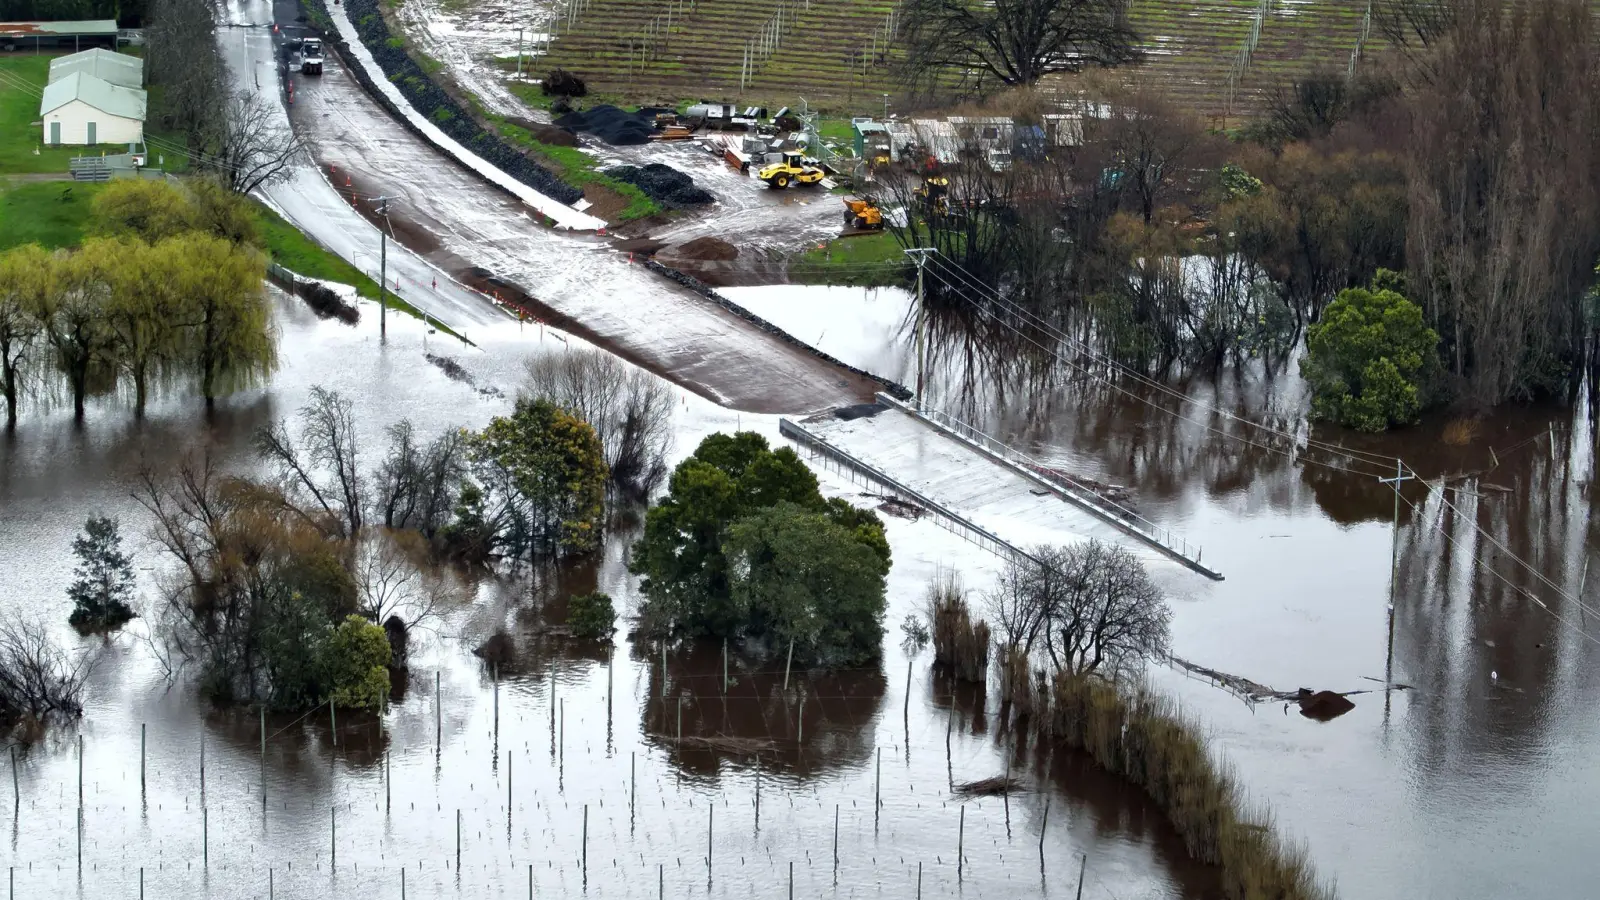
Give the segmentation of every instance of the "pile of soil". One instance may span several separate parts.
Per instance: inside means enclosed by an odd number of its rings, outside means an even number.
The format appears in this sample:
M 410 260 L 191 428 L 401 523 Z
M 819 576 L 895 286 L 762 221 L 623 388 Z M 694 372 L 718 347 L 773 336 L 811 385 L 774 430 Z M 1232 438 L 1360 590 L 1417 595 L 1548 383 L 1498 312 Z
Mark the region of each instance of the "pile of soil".
M 614 106 L 601 104 L 584 111 L 571 112 L 556 119 L 555 124 L 571 131 L 589 133 L 612 145 L 635 145 L 647 143 L 655 129 L 653 109 L 631 113 Z
M 578 147 L 580 142 L 574 133 L 563 128 L 553 125 L 535 122 L 526 118 L 513 117 L 506 119 L 507 123 L 527 131 L 533 138 L 541 143 L 554 146 L 571 147 Z
M 604 170 L 603 174 L 623 182 L 637 186 L 651 199 L 668 206 L 677 208 L 714 202 L 713 196 L 695 185 L 691 177 L 664 164 L 652 163 L 643 167 L 619 166 Z
M 477 124 L 469 112 L 460 105 L 406 54 L 402 40 L 399 47 L 391 44 L 392 37 L 382 17 L 377 0 L 346 0 L 346 7 L 361 40 L 381 69 L 416 111 L 434 123 L 445 133 L 518 181 L 561 203 L 570 205 L 583 197 L 581 190 L 560 180 L 555 175 Z M 350 66 L 351 74 L 382 104 L 382 95 L 369 81 L 362 67 L 358 64 Z
M 739 254 L 737 247 L 721 239 L 710 236 L 703 236 L 674 248 L 673 255 L 677 259 L 703 261 L 730 261 L 736 259 Z

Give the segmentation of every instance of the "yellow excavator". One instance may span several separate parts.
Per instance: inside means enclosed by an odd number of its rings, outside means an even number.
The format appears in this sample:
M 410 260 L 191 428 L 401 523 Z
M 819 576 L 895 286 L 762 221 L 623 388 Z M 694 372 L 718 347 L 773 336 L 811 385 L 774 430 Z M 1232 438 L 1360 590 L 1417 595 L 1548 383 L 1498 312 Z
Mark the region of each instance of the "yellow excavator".
M 882 210 L 869 200 L 864 199 L 846 198 L 843 202 L 846 207 L 844 218 L 845 227 L 861 231 L 882 229 L 884 225 Z
M 933 175 L 924 178 L 923 184 L 915 190 L 914 194 L 924 206 L 926 214 L 933 215 L 946 215 L 949 210 L 947 198 L 949 187 L 949 178 L 937 175 Z
M 791 183 L 805 185 L 814 184 L 822 180 L 826 174 L 820 167 L 807 162 L 799 152 L 785 152 L 781 162 L 766 166 L 758 172 L 758 177 L 773 188 L 784 189 Z

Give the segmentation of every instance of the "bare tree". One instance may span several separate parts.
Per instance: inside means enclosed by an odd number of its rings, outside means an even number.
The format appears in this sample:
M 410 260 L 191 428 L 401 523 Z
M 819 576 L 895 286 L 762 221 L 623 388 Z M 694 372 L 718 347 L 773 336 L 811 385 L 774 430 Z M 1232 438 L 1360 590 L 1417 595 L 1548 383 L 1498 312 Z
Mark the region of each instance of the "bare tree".
M 212 143 L 221 126 L 223 110 L 227 100 L 227 72 L 215 38 L 216 6 L 207 0 L 151 0 L 145 33 L 149 82 L 163 89 L 152 96 L 157 101 L 150 115 L 166 129 L 181 132 L 190 152 L 201 153 Z
M 1580 372 L 1587 328 L 1585 302 L 1600 241 L 1600 111 L 1592 99 L 1600 86 L 1597 26 L 1586 4 L 1572 0 L 1517 5 L 1503 0 L 1460 0 L 1456 23 L 1434 47 L 1412 93 L 1408 166 L 1410 225 L 1406 246 L 1410 291 L 1441 338 L 1440 351 L 1460 397 L 1485 406 L 1558 391 Z
M 425 446 L 418 446 L 414 427 L 410 421 L 404 420 L 389 427 L 390 449 L 371 479 L 373 503 L 371 513 L 384 527 L 394 529 L 414 529 L 431 540 L 448 522 L 453 513 L 461 482 L 468 472 L 464 431 L 451 427 Z
M 438 618 L 438 604 L 451 593 L 444 575 L 430 573 L 421 565 L 430 550 L 418 532 L 367 527 L 355 541 L 352 569 L 361 614 L 384 628 L 391 646 L 391 665 L 399 669 L 406 666 L 411 632 Z
M 585 418 L 597 432 L 613 484 L 634 498 L 647 498 L 666 476 L 665 458 L 671 444 L 674 397 L 666 382 L 611 355 L 597 350 L 573 350 L 558 354 L 546 354 L 528 360 L 523 395 L 530 399 L 546 399 Z
M 260 94 L 245 91 L 229 99 L 213 149 L 203 159 L 202 166 L 216 170 L 233 191 L 245 195 L 287 177 L 291 169 L 308 158 L 308 144 L 302 136 L 295 133 Z
M 70 654 L 51 638 L 47 630 L 38 623 L 6 620 L 0 622 L 0 721 L 8 725 L 24 717 L 42 724 L 53 718 L 76 718 L 82 715 L 82 693 L 95 659 L 86 653 Z
M 1138 59 L 1138 36 L 1128 22 L 1126 0 L 997 0 L 981 3 L 965 0 L 910 0 L 901 13 L 905 24 L 902 79 L 913 86 L 933 84 L 941 75 L 956 74 L 967 88 L 981 89 L 984 83 L 995 82 L 1005 85 L 1030 85 L 1052 72 L 1075 72 L 1091 66 L 1115 66 Z
M 259 454 L 277 468 L 285 497 L 310 521 L 332 536 L 351 538 L 360 532 L 363 521 L 362 477 L 360 473 L 352 403 L 336 392 L 314 385 L 309 403 L 299 411 L 301 429 L 298 444 L 290 433 L 286 422 L 280 421 L 259 430 L 254 441 Z M 312 509 L 320 509 L 323 515 L 312 515 Z
M 1115 672 L 1153 654 L 1166 652 L 1171 612 L 1164 597 L 1136 557 L 1124 548 L 1092 540 L 1065 548 L 1042 546 L 1031 552 L 1037 561 L 1013 561 L 1002 575 L 988 602 L 1001 622 L 1006 651 L 1034 658 L 1042 654 L 1055 670 L 1085 675 L 1108 667 Z

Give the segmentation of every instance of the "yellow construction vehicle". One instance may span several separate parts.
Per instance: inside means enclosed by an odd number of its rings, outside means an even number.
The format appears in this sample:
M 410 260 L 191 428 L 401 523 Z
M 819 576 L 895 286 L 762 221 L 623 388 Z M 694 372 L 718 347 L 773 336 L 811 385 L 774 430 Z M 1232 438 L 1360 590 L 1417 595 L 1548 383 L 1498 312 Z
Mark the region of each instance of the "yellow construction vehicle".
M 846 198 L 844 202 L 846 209 L 844 216 L 845 227 L 860 230 L 878 230 L 884 227 L 882 210 L 869 200 Z
M 779 189 L 786 188 L 791 182 L 804 185 L 814 184 L 822 180 L 826 173 L 819 167 L 809 163 L 797 152 L 785 152 L 781 162 L 766 166 L 759 171 L 758 177 L 771 187 Z
M 946 196 L 948 192 L 949 182 L 948 178 L 942 176 L 934 175 L 925 178 L 922 185 L 913 192 L 924 205 L 926 214 L 933 215 L 945 215 L 948 211 L 948 202 Z

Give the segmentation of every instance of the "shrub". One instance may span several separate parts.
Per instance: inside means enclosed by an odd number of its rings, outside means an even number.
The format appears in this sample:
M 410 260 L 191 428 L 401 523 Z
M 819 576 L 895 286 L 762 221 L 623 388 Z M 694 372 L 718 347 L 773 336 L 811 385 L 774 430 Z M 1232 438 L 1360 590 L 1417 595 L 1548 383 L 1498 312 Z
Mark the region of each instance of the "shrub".
M 68 589 L 68 595 L 75 605 L 68 622 L 81 631 L 116 629 L 135 616 L 128 602 L 135 586 L 131 557 L 122 552 L 118 521 L 104 517 L 91 517 L 86 522 L 83 534 L 74 539 L 73 551 L 79 560 L 74 580 Z
M 1313 389 L 1312 416 L 1363 431 L 1382 432 L 1392 425 L 1414 423 L 1422 410 L 1424 384 L 1437 366 L 1438 335 L 1424 323 L 1422 309 L 1394 290 L 1378 286 L 1371 290 L 1358 288 L 1343 290 L 1324 312 L 1322 320 L 1308 328 L 1307 353 L 1301 362 L 1302 372 Z M 1378 284 L 1386 283 L 1387 277 L 1380 272 Z
M 392 656 L 388 637 L 383 628 L 355 615 L 350 615 L 336 628 L 323 646 L 330 700 L 336 707 L 380 709 L 390 689 L 388 665 Z
M 927 589 L 927 618 L 931 622 L 935 664 L 946 668 L 957 680 L 980 684 L 986 681 L 989 655 L 990 635 L 986 622 L 973 620 L 966 594 L 957 575 L 945 569 L 934 576 Z
M 541 85 L 541 90 L 544 95 L 570 98 L 587 96 L 587 85 L 582 78 L 564 69 L 556 68 L 549 72 Z
M 610 641 L 615 628 L 616 615 L 612 600 L 606 593 L 598 592 L 575 595 L 569 601 L 567 624 L 576 638 Z

